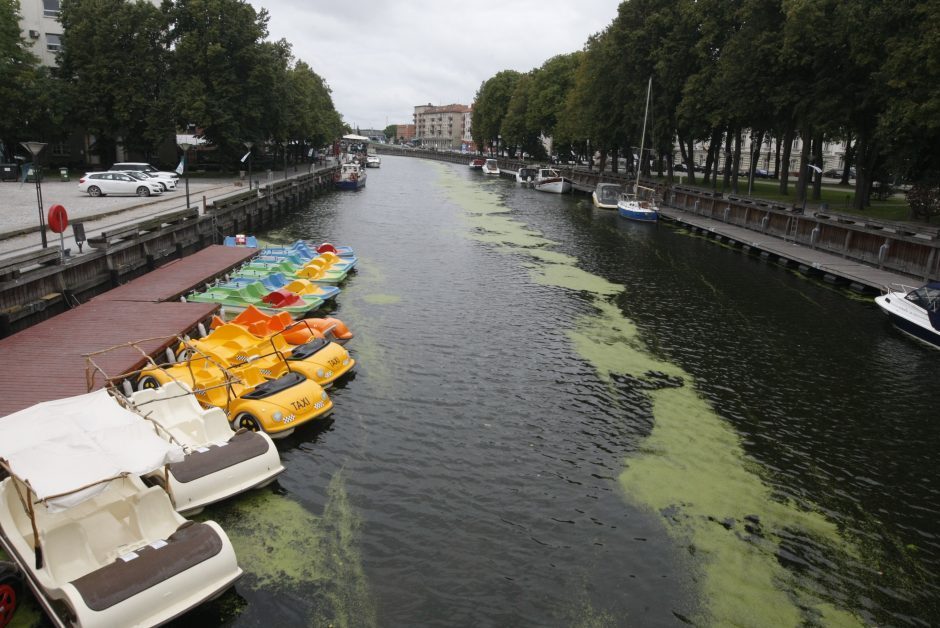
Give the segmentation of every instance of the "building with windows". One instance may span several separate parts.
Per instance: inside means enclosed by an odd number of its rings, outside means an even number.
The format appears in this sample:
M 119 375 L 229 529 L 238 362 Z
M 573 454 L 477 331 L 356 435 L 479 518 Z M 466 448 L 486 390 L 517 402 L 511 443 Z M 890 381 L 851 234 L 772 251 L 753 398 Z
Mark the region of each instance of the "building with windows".
M 20 0 L 20 29 L 25 39 L 32 43 L 32 53 L 41 60 L 42 65 L 55 66 L 55 54 L 61 47 L 61 40 L 62 28 L 59 20 L 60 0 Z
M 433 148 L 441 150 L 452 149 L 459 149 L 468 142 L 465 138 L 469 136 L 469 115 L 472 110 L 470 106 L 458 104 L 434 106 L 430 103 L 426 105 L 416 106 L 414 113 L 415 141 L 425 148 Z
M 397 143 L 410 143 L 415 137 L 415 124 L 396 124 L 396 137 L 392 139 Z
M 61 0 L 19 0 L 19 25 L 23 38 L 32 44 L 31 51 L 43 65 L 51 67 L 56 65 L 56 54 L 61 49 L 63 28 L 59 20 Z M 95 140 L 94 136 L 76 133 L 66 142 L 56 142 L 49 145 L 45 150 L 42 157 L 42 164 L 70 164 L 81 163 L 94 166 L 103 165 L 90 149 Z M 175 157 L 175 146 L 171 146 L 160 153 L 168 164 Z M 123 147 L 118 145 L 118 161 L 128 161 L 134 156 L 124 152 Z M 153 5 L 159 7 L 162 0 L 147 0 Z

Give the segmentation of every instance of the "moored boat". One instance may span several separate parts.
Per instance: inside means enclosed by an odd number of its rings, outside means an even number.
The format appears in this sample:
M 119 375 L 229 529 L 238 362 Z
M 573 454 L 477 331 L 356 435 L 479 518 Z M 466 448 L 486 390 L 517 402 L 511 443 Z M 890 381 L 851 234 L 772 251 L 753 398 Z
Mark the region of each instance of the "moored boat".
M 552 193 L 566 193 L 571 191 L 572 185 L 570 181 L 551 168 L 539 168 L 534 184 L 535 189 L 540 191 Z
M 469 168 L 474 169 L 481 170 L 484 165 L 486 160 L 482 158 L 473 158 L 469 163 Z
M 606 209 L 618 209 L 618 200 L 623 191 L 623 187 L 615 183 L 598 183 L 595 189 L 592 193 L 592 202 L 595 207 Z
M 900 285 L 888 289 L 885 294 L 875 298 L 876 303 L 898 329 L 911 337 L 935 348 L 940 348 L 940 282 L 930 282 L 918 288 Z
M 500 170 L 498 166 L 497 159 L 486 159 L 482 167 L 482 172 L 485 174 L 498 175 L 500 174 Z
M 365 169 L 359 163 L 343 163 L 341 169 L 334 180 L 336 188 L 343 190 L 356 190 L 365 186 L 367 177 Z
M 533 167 L 523 167 L 518 170 L 516 174 L 516 182 L 525 185 L 533 185 L 538 175 L 538 169 Z
M 9 475 L 0 484 L 0 545 L 18 565 L 53 625 L 93 627 L 160 625 L 219 595 L 242 575 L 231 542 L 215 521 L 190 522 L 176 512 L 167 493 L 159 486 L 147 486 L 139 477 L 183 460 L 183 449 L 157 436 L 151 423 L 122 405 L 104 389 L 93 393 L 41 403 L 5 417 L 0 422 L 0 463 Z
M 366 167 L 371 168 L 379 168 L 381 165 L 381 159 L 378 155 L 374 154 L 368 154 L 366 160 Z
M 659 215 L 658 208 L 655 202 L 655 189 L 639 186 L 639 177 L 642 169 L 638 167 L 632 192 L 623 192 L 617 204 L 619 215 L 624 218 L 641 222 L 657 222 Z M 648 87 L 639 154 L 641 164 L 643 160 L 646 128 L 651 92 L 652 78 L 649 78 Z
M 233 431 L 223 410 L 214 407 L 206 409 L 200 405 L 190 389 L 180 382 L 172 381 L 157 389 L 146 389 L 132 393 L 128 398 L 130 405 L 139 413 L 158 426 L 157 433 L 167 440 L 183 447 L 184 459 L 145 476 L 146 481 L 166 488 L 176 510 L 185 516 L 198 513 L 207 505 L 218 502 L 248 490 L 268 485 L 284 470 L 277 451 L 269 436 L 263 433 L 248 431 Z

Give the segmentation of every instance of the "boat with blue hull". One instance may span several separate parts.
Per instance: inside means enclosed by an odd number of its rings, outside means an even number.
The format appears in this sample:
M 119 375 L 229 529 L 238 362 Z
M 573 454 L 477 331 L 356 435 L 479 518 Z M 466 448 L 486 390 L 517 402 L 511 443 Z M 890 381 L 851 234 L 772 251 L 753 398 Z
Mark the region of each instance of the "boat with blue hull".
M 367 177 L 366 170 L 357 163 L 346 163 L 342 164 L 340 172 L 336 175 L 335 184 L 336 188 L 342 190 L 357 190 L 365 186 Z
M 875 302 L 899 330 L 915 339 L 940 350 L 940 282 L 930 282 L 918 288 L 900 285 L 892 287 L 884 294 L 875 298 Z
M 655 192 L 652 188 L 639 187 L 639 178 L 641 170 L 640 165 L 643 161 L 646 127 L 649 108 L 652 80 L 650 77 L 648 87 L 639 155 L 640 159 L 637 165 L 637 171 L 632 192 L 624 192 L 617 203 L 618 212 L 620 216 L 626 219 L 642 222 L 658 222 L 659 214 L 654 198 Z

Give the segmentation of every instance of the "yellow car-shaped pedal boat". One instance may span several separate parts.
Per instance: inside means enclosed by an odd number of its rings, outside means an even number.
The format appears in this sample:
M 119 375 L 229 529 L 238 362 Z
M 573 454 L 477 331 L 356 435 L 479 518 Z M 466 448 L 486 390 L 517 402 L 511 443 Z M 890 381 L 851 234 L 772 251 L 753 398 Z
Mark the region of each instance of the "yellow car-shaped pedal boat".
M 217 361 L 205 355 L 193 355 L 182 362 L 162 368 L 155 366 L 142 370 L 137 379 L 138 390 L 158 387 L 171 381 L 178 381 L 192 388 L 198 400 L 205 405 L 218 407 L 224 410 L 234 430 L 245 428 L 254 431 L 264 431 L 273 438 L 288 436 L 298 426 L 329 414 L 334 405 L 322 386 L 293 370 L 275 378 L 269 377 L 257 366 L 251 363 L 235 368 L 225 368 Z
M 183 342 L 177 349 L 178 360 L 190 355 L 202 355 L 209 356 L 223 367 L 234 368 L 249 364 L 267 378 L 276 378 L 290 372 L 296 372 L 324 387 L 329 387 L 335 381 L 353 369 L 356 363 L 347 350 L 339 344 L 324 337 L 315 337 L 301 345 L 291 345 L 281 333 L 275 333 L 265 338 L 257 337 L 238 324 L 225 323 L 215 329 L 204 338 Z

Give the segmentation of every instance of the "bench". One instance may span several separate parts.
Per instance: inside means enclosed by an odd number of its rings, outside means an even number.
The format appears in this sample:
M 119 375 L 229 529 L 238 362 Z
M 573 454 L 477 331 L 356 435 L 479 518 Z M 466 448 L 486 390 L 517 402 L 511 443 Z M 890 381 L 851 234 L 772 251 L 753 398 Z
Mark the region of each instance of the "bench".
M 114 240 L 124 240 L 137 236 L 139 229 L 138 223 L 132 225 L 110 229 L 101 232 L 99 236 L 94 236 L 86 240 L 89 246 L 96 249 L 108 249 Z
M 8 280 L 15 279 L 20 276 L 22 270 L 34 266 L 40 266 L 50 264 L 58 264 L 61 260 L 62 256 L 60 247 L 56 246 L 41 249 L 0 259 L 0 280 Z

